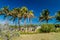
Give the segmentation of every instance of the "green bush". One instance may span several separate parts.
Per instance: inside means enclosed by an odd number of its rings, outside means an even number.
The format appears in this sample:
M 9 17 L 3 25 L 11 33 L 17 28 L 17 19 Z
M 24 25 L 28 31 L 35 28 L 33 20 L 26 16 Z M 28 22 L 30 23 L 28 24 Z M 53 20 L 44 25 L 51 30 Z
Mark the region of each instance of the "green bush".
M 55 31 L 56 32 L 60 32 L 60 28 L 56 28 Z
M 50 32 L 54 32 L 55 30 L 55 26 L 52 24 L 45 24 L 41 25 L 41 27 L 40 32 L 49 33 Z
M 41 28 L 37 29 L 36 28 L 35 32 L 40 33 L 41 32 L 40 29 Z

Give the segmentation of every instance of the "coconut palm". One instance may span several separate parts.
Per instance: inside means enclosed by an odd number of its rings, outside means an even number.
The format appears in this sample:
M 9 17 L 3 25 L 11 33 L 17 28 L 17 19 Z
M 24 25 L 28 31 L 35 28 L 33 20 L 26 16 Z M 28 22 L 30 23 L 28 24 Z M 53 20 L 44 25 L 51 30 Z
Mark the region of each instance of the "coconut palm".
M 28 20 L 30 23 L 30 27 L 32 27 L 32 18 L 34 17 L 34 13 L 33 10 L 29 10 L 28 14 L 27 17 L 28 15 Z M 29 29 L 28 27 L 27 31 Z
M 24 6 L 21 8 L 21 12 L 23 16 L 24 20 L 24 25 L 26 25 L 26 21 L 28 12 L 28 8 Z
M 17 16 L 18 17 L 18 21 L 19 31 L 20 29 L 20 24 L 22 17 L 19 13 Z M 19 17 L 19 15 L 20 15 L 20 16 Z
M 16 15 L 18 19 L 18 23 L 19 29 L 20 31 L 20 22 L 23 17 L 23 13 L 22 13 L 20 8 L 17 8 L 16 11 L 17 14 Z
M 30 9 L 28 16 L 28 18 L 30 22 L 30 25 L 32 23 L 32 19 L 34 16 L 34 12 L 31 10 Z
M 47 21 L 53 17 L 49 15 L 50 13 L 48 9 L 44 9 L 46 10 L 43 10 L 39 18 L 40 21 L 42 21 L 46 20 L 47 24 L 49 22 Z
M 56 15 L 55 16 L 55 17 L 58 23 L 59 21 L 60 23 L 60 11 L 57 11 Z
M 20 8 L 15 8 L 11 11 L 12 17 L 13 18 L 9 19 L 13 21 L 13 24 L 14 22 L 16 27 L 16 21 L 19 9 Z
M 6 6 L 2 8 L 2 12 L 5 16 L 8 15 L 9 15 L 10 10 L 8 10 L 10 9 Z
M 2 10 L 2 14 L 4 15 L 4 19 L 8 17 L 8 16 L 12 16 L 11 9 L 10 11 L 8 7 L 3 7 Z
M 9 16 L 8 13 L 9 15 L 9 11 L 8 7 L 3 7 L 2 12 L 3 16 L 4 14 L 4 19 L 6 19 L 6 24 L 8 27 L 8 21 L 7 23 L 8 19 L 7 17 Z
M 18 19 L 18 26 L 20 31 L 20 22 L 23 17 L 23 14 L 21 9 L 19 8 L 14 8 L 12 12 L 13 16 L 12 14 L 13 17 L 12 18 L 14 22 L 17 17 Z
M 8 16 L 10 19 L 9 20 L 11 21 L 12 19 L 14 24 L 14 23 L 17 17 L 17 11 L 15 7 L 13 10 L 9 10 L 8 7 L 3 7 L 3 10 L 2 10 L 5 16 L 4 17 L 6 20 Z M 15 26 L 16 26 L 16 23 L 15 23 Z M 11 16 L 9 17 L 9 16 Z M 11 17 L 11 18 L 10 17 Z
M 8 7 L 6 6 L 2 8 L 2 9 L 4 13 L 8 13 L 9 11 Z

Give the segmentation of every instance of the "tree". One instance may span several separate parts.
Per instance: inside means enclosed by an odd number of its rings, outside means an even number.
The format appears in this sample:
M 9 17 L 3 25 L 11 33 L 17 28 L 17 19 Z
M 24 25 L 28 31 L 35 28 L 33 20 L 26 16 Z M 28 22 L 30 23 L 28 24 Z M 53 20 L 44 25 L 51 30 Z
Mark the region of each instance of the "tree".
M 20 8 L 18 8 L 17 12 L 18 10 L 17 19 L 18 17 L 18 21 L 19 31 L 20 29 L 20 22 L 23 17 L 23 14 Z
M 11 12 L 12 16 L 11 21 L 12 19 L 14 24 L 15 22 L 15 25 L 17 28 L 16 23 L 16 19 L 18 18 L 19 10 L 21 9 L 17 8 L 14 8 Z M 19 28 L 20 31 L 20 24 L 18 24 Z M 18 21 L 18 23 L 19 23 L 19 22 Z
M 3 7 L 2 12 L 1 16 L 2 15 L 4 15 L 4 19 L 6 19 L 6 24 L 8 27 L 8 18 L 7 17 L 11 15 L 9 15 L 10 9 L 9 11 L 8 7 Z
M 57 11 L 56 15 L 55 16 L 55 17 L 58 23 L 59 21 L 60 23 L 60 11 Z
M 47 24 L 49 22 L 47 21 L 53 17 L 49 15 L 50 13 L 48 9 L 44 9 L 46 10 L 43 10 L 39 18 L 40 21 L 42 21 L 46 20 Z
M 14 23 L 17 17 L 17 9 L 15 8 L 13 10 L 9 10 L 8 7 L 3 7 L 3 10 L 2 10 L 4 14 L 4 19 L 8 20 L 8 18 L 7 17 L 9 17 L 9 19 L 10 21 L 13 20 L 13 23 Z M 15 23 L 15 26 L 16 26 L 16 23 Z M 9 17 L 9 16 L 11 16 Z M 12 17 L 10 18 L 10 17 Z
M 34 12 L 31 10 L 30 9 L 28 16 L 29 22 L 30 20 L 30 26 L 32 22 L 32 18 L 34 17 Z
M 21 12 L 23 16 L 24 20 L 24 25 L 26 25 L 26 20 L 28 16 L 27 17 L 28 12 L 28 8 L 24 6 L 21 8 Z

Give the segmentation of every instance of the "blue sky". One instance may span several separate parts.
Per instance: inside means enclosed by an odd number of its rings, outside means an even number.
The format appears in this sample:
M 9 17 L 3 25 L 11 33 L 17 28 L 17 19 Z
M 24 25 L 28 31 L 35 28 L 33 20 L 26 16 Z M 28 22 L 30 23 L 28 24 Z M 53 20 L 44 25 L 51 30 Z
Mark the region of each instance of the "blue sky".
M 33 10 L 34 11 L 34 15 L 38 17 L 39 17 L 42 10 L 45 9 L 49 9 L 50 13 L 51 16 L 55 15 L 55 14 L 59 9 L 60 11 L 60 0 L 0 0 L 0 8 L 4 7 L 5 6 L 9 6 L 9 9 L 11 9 L 15 7 L 20 7 L 24 6 L 28 7 L 29 10 Z M 38 19 L 39 18 L 34 18 L 33 20 L 32 18 L 32 23 L 35 24 L 39 24 Z M 0 23 L 4 23 L 3 19 L 2 21 L 2 16 L 0 16 Z M 55 21 L 55 19 L 51 20 L 53 21 L 48 20 L 51 21 L 48 23 L 54 23 Z M 21 24 L 23 24 L 23 21 L 21 21 Z

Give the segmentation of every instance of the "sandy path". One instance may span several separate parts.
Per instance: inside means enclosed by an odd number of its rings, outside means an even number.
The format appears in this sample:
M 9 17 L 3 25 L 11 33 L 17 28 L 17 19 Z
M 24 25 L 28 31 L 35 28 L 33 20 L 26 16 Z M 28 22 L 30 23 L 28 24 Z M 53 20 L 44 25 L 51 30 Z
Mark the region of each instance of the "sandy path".
M 14 40 L 60 40 L 60 33 L 42 33 L 38 34 L 28 34 L 24 35 L 26 34 L 20 35 L 21 36 L 16 39 Z

